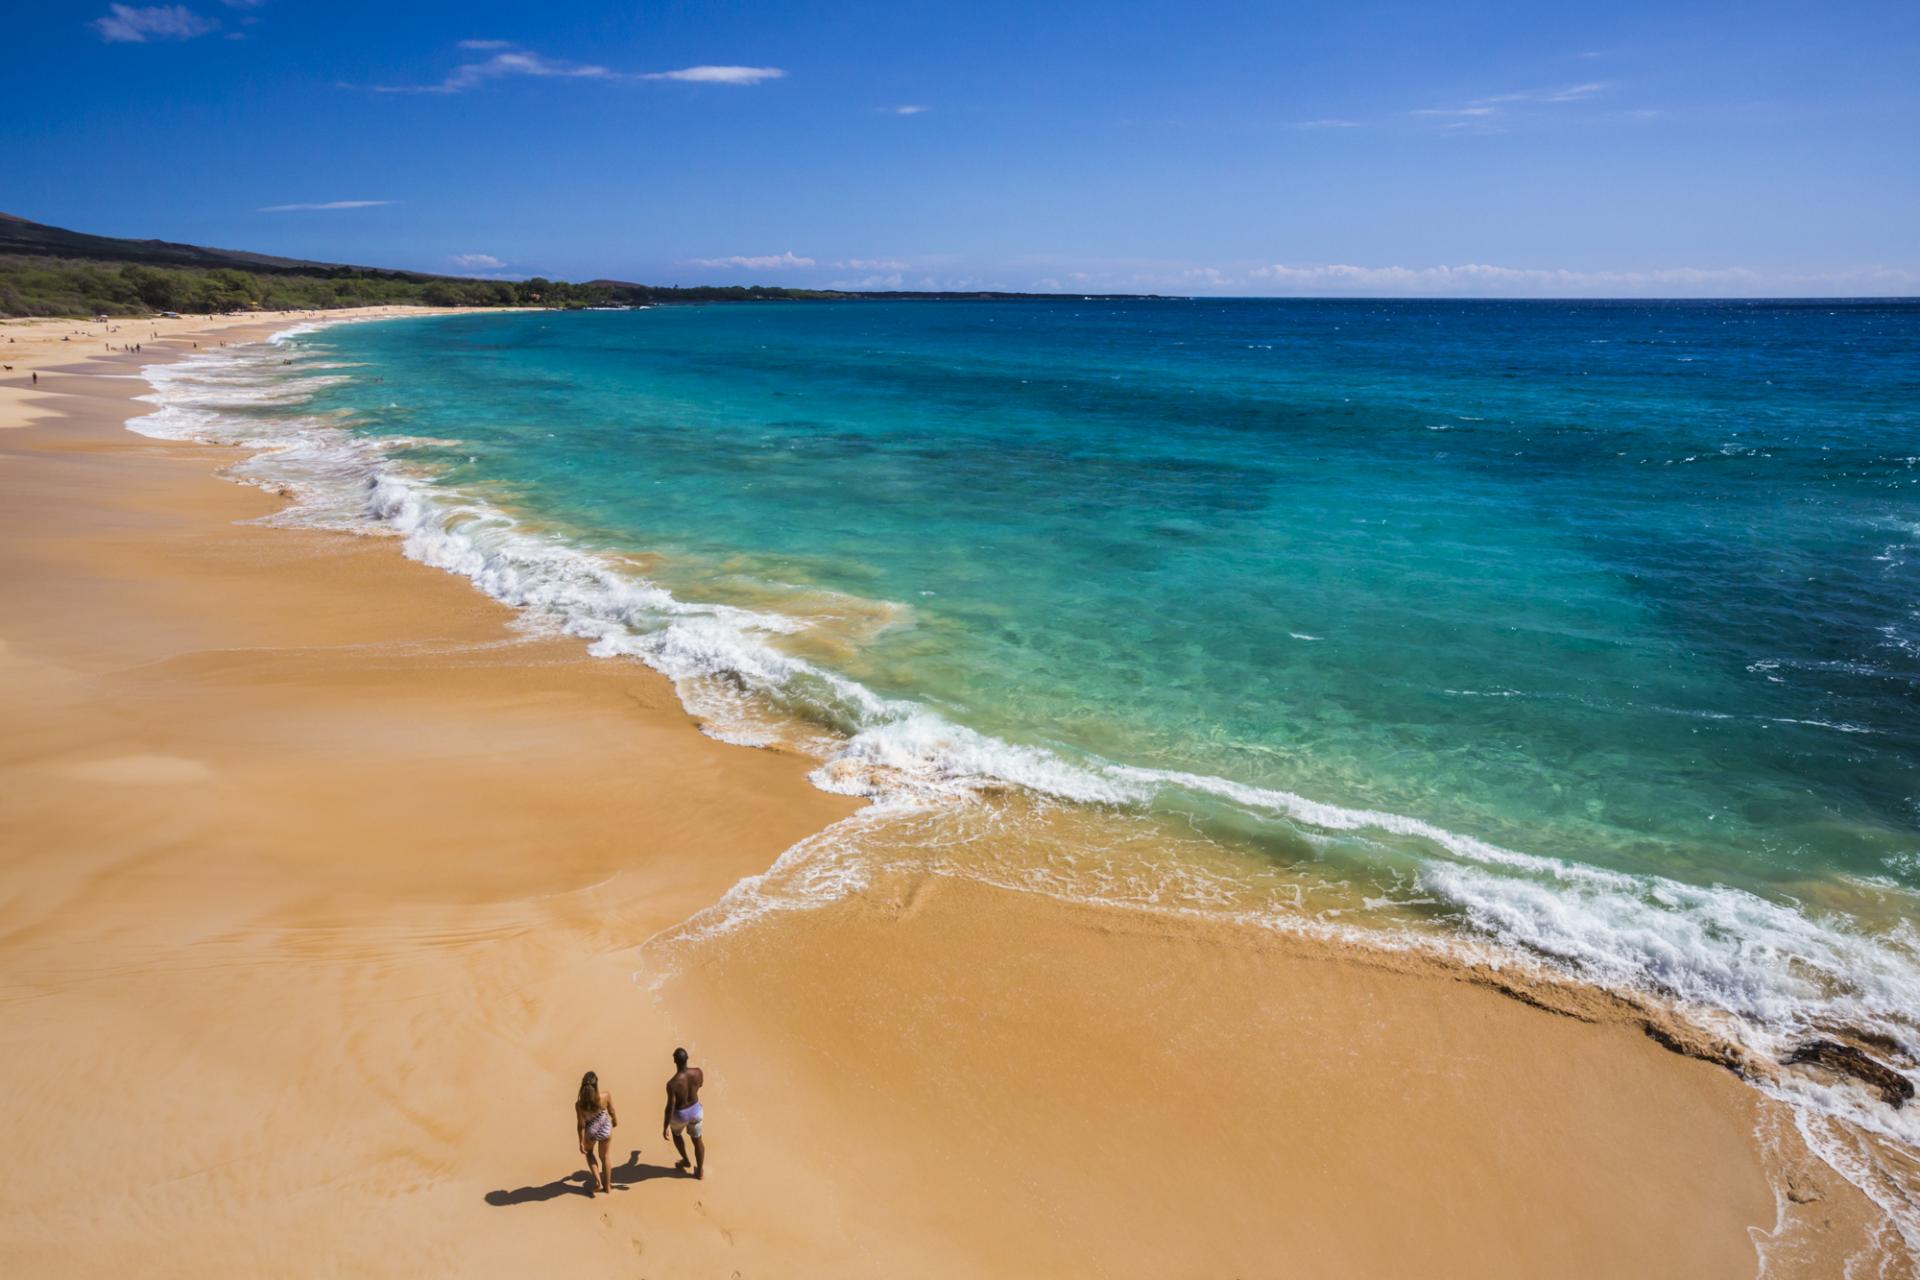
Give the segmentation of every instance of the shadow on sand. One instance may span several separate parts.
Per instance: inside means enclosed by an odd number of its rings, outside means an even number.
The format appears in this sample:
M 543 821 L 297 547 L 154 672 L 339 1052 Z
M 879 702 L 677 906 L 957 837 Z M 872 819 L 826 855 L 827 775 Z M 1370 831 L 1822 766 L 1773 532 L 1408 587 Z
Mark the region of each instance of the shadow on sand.
M 526 1186 L 512 1190 L 496 1190 L 486 1193 L 484 1199 L 490 1205 L 500 1207 L 542 1202 L 569 1195 L 586 1197 L 594 1194 L 590 1174 L 584 1168 L 565 1178 L 537 1186 Z M 614 1190 L 619 1191 L 638 1183 L 661 1177 L 682 1177 L 687 1176 L 671 1166 L 640 1163 L 636 1148 L 624 1163 L 611 1168 L 610 1179 Z

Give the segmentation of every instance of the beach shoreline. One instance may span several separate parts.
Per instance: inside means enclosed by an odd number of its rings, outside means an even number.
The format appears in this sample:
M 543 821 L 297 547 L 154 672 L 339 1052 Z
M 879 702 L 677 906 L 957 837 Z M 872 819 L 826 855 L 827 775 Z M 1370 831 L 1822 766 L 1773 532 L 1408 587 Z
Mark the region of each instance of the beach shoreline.
M 19 1165 L 4 1183 L 0 1261 L 19 1271 L 136 1268 L 158 1230 L 177 1245 L 168 1274 L 261 1266 L 518 1274 L 566 1248 L 589 1270 L 923 1273 L 1470 1274 L 1824 1274 L 1887 1243 L 1866 1197 L 1809 1155 L 1787 1112 L 1716 1066 L 1656 1046 L 1640 1013 L 1408 958 L 1217 923 L 1156 920 L 922 875 L 886 877 L 852 899 L 772 919 L 693 951 L 646 946 L 857 806 L 806 784 L 806 760 L 705 738 L 656 672 L 588 657 L 579 642 L 514 633 L 510 610 L 372 539 L 260 526 L 277 499 L 215 478 L 237 451 L 143 438 L 123 429 L 159 344 L 258 340 L 292 322 L 245 317 L 230 325 L 36 322 L 4 331 L 86 330 L 84 343 L 13 342 L 0 396 L 10 598 L 26 603 L 0 630 L 0 696 L 16 729 L 5 762 L 4 968 L 16 1013 L 0 1046 L 0 1080 L 42 1104 L 9 1118 Z M 566 1183 L 557 1101 L 591 1065 L 627 1108 L 625 1189 L 597 1205 Z M 713 1074 L 715 1179 L 677 1186 L 647 1110 L 678 1038 Z M 93 1175 L 100 1185 L 77 1202 L 63 1188 Z

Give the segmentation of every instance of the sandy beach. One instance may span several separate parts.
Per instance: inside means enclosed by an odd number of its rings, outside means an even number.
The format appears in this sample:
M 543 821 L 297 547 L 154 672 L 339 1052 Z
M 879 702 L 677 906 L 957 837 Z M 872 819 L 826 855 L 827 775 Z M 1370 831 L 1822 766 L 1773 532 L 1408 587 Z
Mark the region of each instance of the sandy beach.
M 218 477 L 235 452 L 133 435 L 142 364 L 213 343 L 262 340 L 297 316 L 0 323 L 0 569 L 9 606 L 0 617 L 0 1081 L 8 1093 L 0 1190 L 0 1271 L 10 1275 L 580 1274 L 642 1276 L 1757 1276 L 1910 1275 L 1872 1204 L 1808 1152 L 1789 1112 L 1714 1063 L 1661 1047 L 1635 1008 L 1579 991 L 1509 988 L 1437 961 L 1013 893 L 936 876 L 893 874 L 848 900 L 692 944 L 657 940 L 858 804 L 812 788 L 804 759 L 704 737 L 663 678 L 633 662 L 591 659 L 580 642 L 515 632 L 509 610 L 377 539 L 260 526 L 279 499 Z M 676 1043 L 708 1070 L 710 1177 L 680 1177 L 656 1124 Z M 617 1095 L 615 1191 L 589 1197 L 568 1103 L 588 1067 Z

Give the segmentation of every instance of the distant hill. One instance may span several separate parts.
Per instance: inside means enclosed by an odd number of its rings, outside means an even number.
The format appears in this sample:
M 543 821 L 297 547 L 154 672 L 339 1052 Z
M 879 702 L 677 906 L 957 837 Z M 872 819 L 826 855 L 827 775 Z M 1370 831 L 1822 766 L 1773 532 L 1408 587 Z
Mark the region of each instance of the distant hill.
M 316 272 L 380 270 L 280 257 L 243 251 L 211 248 L 154 239 L 138 240 L 93 235 L 39 223 L 10 214 L 0 213 L 0 254 L 39 256 L 97 261 L 128 262 L 159 266 Z M 431 278 L 408 272 L 390 272 L 395 275 Z
M 314 261 L 150 239 L 131 239 L 91 235 L 0 213 L 0 315 L 139 315 L 158 311 L 205 312 L 257 309 L 323 309 L 385 303 L 414 303 L 432 305 L 583 307 L 672 303 L 795 300 L 1034 300 L 1059 295 L 983 292 L 835 291 L 759 286 L 657 286 L 603 279 L 582 284 L 536 278 L 520 281 L 490 280 Z M 1072 295 L 1107 300 L 1140 295 Z

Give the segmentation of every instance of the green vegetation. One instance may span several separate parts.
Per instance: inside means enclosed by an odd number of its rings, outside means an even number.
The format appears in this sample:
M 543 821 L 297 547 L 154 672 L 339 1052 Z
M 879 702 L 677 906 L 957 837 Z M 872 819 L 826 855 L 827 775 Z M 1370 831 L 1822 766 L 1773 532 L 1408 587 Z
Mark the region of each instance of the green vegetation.
M 258 269 L 177 267 L 53 257 L 0 255 L 0 315 L 35 316 L 143 315 L 163 311 L 202 313 L 257 309 L 274 310 L 323 309 L 384 304 L 587 307 L 659 302 L 745 301 L 849 296 L 831 292 L 760 287 L 655 287 L 607 281 L 573 283 L 536 278 L 523 281 L 478 280 L 349 267 L 262 268 Z
M 384 304 L 447 306 L 539 306 L 567 308 L 685 302 L 740 302 L 805 299 L 1027 300 L 1048 296 L 984 291 L 953 292 L 843 291 L 734 286 L 659 287 L 607 280 L 574 283 L 536 278 L 521 281 L 485 280 L 335 264 L 165 241 L 106 237 L 63 229 L 0 213 L 0 316 L 133 316 L 165 311 L 193 314 L 254 310 L 313 310 Z M 1089 295 L 1105 301 L 1130 295 Z

